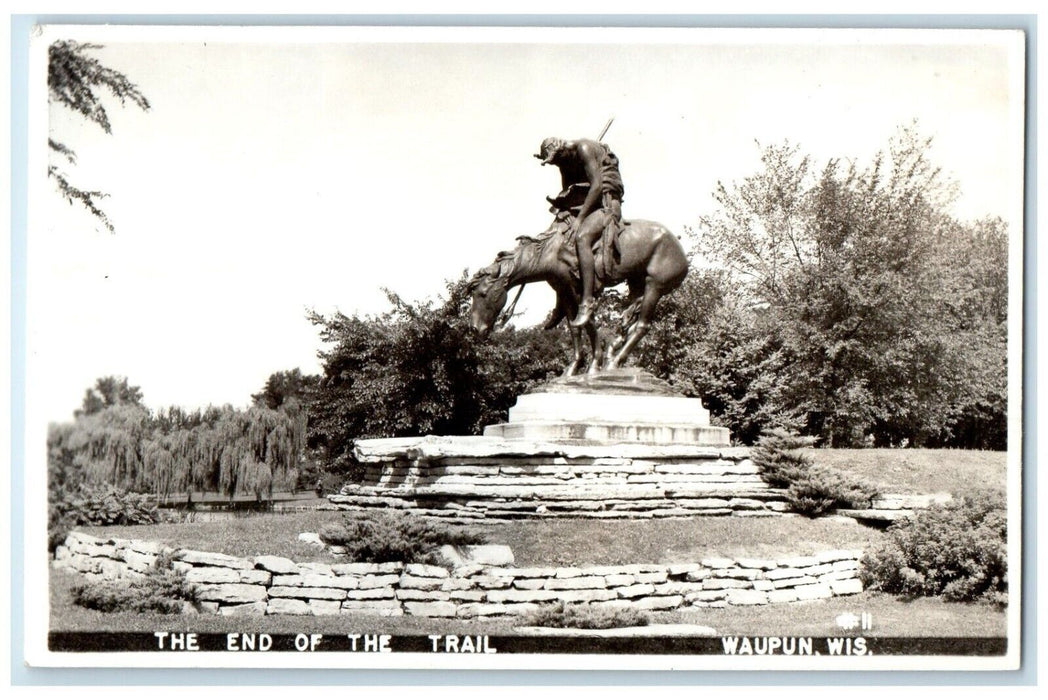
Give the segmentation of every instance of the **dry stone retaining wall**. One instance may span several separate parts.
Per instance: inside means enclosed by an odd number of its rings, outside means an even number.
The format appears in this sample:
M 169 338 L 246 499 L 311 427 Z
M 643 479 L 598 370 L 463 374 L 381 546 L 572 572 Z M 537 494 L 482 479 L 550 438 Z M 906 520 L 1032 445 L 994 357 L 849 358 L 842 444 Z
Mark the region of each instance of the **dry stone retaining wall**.
M 231 615 L 293 614 L 300 615 L 367 614 L 387 616 L 410 615 L 453 618 L 490 617 L 525 613 L 551 603 L 585 603 L 596 606 L 654 611 L 795 602 L 859 593 L 863 587 L 858 578 L 860 550 L 834 550 L 807 556 L 770 559 L 712 557 L 695 563 L 560 567 L 515 567 L 472 564 L 450 568 L 417 564 L 386 563 L 298 564 L 283 557 L 261 556 L 247 559 L 206 552 L 168 549 L 154 543 L 119 539 L 102 539 L 74 531 L 56 551 L 54 567 L 76 571 L 93 580 L 140 577 L 161 554 L 171 554 L 175 565 L 200 591 L 199 611 Z
M 788 510 L 783 490 L 769 487 L 744 449 L 678 445 L 571 445 L 487 438 L 439 438 L 431 437 L 359 441 L 354 455 L 367 466 L 361 484 L 347 484 L 340 492 L 327 498 L 340 509 L 395 508 L 426 515 L 463 518 L 584 517 L 593 518 L 636 518 L 732 515 L 756 516 L 780 514 Z

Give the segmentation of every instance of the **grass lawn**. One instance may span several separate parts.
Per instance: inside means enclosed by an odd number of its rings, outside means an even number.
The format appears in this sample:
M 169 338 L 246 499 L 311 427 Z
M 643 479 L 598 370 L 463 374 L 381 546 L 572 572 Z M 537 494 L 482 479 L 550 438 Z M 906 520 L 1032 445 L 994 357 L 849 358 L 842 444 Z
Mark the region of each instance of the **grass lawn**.
M 237 494 L 231 499 L 227 496 L 212 492 L 193 491 L 192 496 L 192 503 L 197 506 L 204 505 L 212 505 L 225 506 L 231 503 L 250 506 L 255 504 L 257 500 L 253 494 Z M 271 501 L 274 505 L 295 506 L 307 506 L 326 502 L 326 499 L 318 499 L 314 491 L 310 490 L 301 490 L 294 493 L 287 491 L 273 493 Z M 166 507 L 185 507 L 187 499 L 185 492 L 170 495 L 162 505 Z
M 709 556 L 736 556 L 769 557 L 779 555 L 803 555 L 831 549 L 863 549 L 883 537 L 882 533 L 856 524 L 828 519 L 812 519 L 796 516 L 760 518 L 727 517 L 625 521 L 567 520 L 531 522 L 513 521 L 488 527 L 491 542 L 510 545 L 518 564 L 525 566 L 695 562 Z
M 662 520 L 610 521 L 575 519 L 540 521 L 513 521 L 472 525 L 485 533 L 491 543 L 509 545 L 519 566 L 529 566 L 693 562 L 709 556 L 763 556 L 811 554 L 823 550 L 864 548 L 884 535 L 861 525 L 829 519 L 812 520 L 797 516 L 759 518 L 720 517 Z M 284 556 L 297 561 L 340 561 L 327 552 L 298 541 L 299 532 L 317 532 L 325 523 L 342 519 L 342 514 L 326 511 L 262 515 L 213 522 L 80 528 L 91 534 L 161 542 L 170 546 L 217 552 L 246 557 L 263 554 Z
M 1007 627 L 1006 612 L 984 604 L 955 603 L 929 598 L 906 600 L 883 594 L 866 592 L 857 595 L 794 604 L 743 607 L 715 608 L 677 613 L 682 621 L 711 626 L 720 634 L 746 635 L 829 636 L 840 634 L 835 618 L 842 613 L 870 613 L 874 628 L 864 636 L 905 637 L 967 637 L 1006 636 Z
M 884 492 L 899 493 L 926 493 L 944 492 L 960 494 L 972 489 L 993 488 L 1005 489 L 1007 452 L 964 450 L 903 449 L 842 449 L 820 448 L 807 451 L 815 462 L 867 480 L 880 487 Z
M 840 634 L 834 619 L 843 612 L 872 614 L 873 630 L 865 636 L 952 637 L 1004 636 L 1006 632 L 1005 613 L 985 605 L 948 603 L 935 599 L 904 601 L 885 595 L 865 593 L 856 596 L 804 603 L 763 606 L 700 609 L 650 615 L 650 623 L 691 623 L 714 628 L 719 635 L 830 636 Z M 366 632 L 398 635 L 413 634 L 473 634 L 510 635 L 519 621 L 513 617 L 491 620 L 458 620 L 423 618 L 408 616 L 387 618 L 363 615 L 303 616 L 280 615 L 251 617 L 230 617 L 214 615 L 173 615 L 126 613 L 103 613 L 78 607 L 72 603 L 68 589 L 78 578 L 69 572 L 53 571 L 51 586 L 51 630 L 67 632 L 152 632 L 160 630 L 227 633 L 241 632 L 349 634 Z
M 178 523 L 161 523 L 149 525 L 95 527 L 77 528 L 90 534 L 102 536 L 155 541 L 172 547 L 216 552 L 245 557 L 265 554 L 287 557 L 299 562 L 316 561 L 338 561 L 331 554 L 297 540 L 300 532 L 317 532 L 323 524 L 340 518 L 339 514 L 331 511 L 306 511 L 289 513 L 244 513 L 242 517 L 206 522 Z

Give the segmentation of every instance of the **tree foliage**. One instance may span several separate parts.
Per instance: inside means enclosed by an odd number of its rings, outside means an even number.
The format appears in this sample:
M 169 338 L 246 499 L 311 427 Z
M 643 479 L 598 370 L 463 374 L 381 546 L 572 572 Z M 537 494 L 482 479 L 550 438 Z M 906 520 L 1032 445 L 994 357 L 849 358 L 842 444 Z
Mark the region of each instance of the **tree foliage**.
M 830 446 L 924 444 L 1003 447 L 1007 281 L 1007 235 L 1002 222 L 993 219 L 966 225 L 947 214 L 956 191 L 929 159 L 930 141 L 905 128 L 869 166 L 832 160 L 820 169 L 790 144 L 764 148 L 759 172 L 731 186 L 717 185 L 717 210 L 699 221 L 703 253 L 726 270 L 729 289 L 724 306 L 711 317 L 707 335 L 683 355 L 678 380 L 700 396 L 711 396 L 711 407 L 750 440 L 763 427 L 791 427 L 823 438 Z
M 561 333 L 507 328 L 483 342 L 476 337 L 468 323 L 466 277 L 448 285 L 445 299 L 412 304 L 387 291 L 392 308 L 384 314 L 364 317 L 310 315 L 328 348 L 320 353 L 324 372 L 308 406 L 310 444 L 321 451 L 324 464 L 342 472 L 352 467 L 352 441 L 359 438 L 423 435 L 478 434 L 486 424 L 505 421 L 505 411 L 526 388 L 552 377 L 563 365 L 568 354 Z
M 270 375 L 261 391 L 252 395 L 252 401 L 257 406 L 262 406 L 272 409 L 278 409 L 292 401 L 297 402 L 300 406 L 308 403 L 311 393 L 315 388 L 320 378 L 316 375 L 303 375 L 299 367 L 292 370 L 276 372 Z
M 50 44 L 48 54 L 48 87 L 51 102 L 67 107 L 98 126 L 107 134 L 113 132 L 109 116 L 100 94 L 103 90 L 113 95 L 123 106 L 130 103 L 144 110 L 151 108 L 148 100 L 130 80 L 121 73 L 103 65 L 87 52 L 103 48 L 99 45 L 79 43 L 71 40 L 61 40 Z M 66 173 L 51 161 L 48 168 L 48 175 L 55 180 L 60 193 L 71 204 L 78 202 L 103 223 L 109 231 L 113 233 L 114 227 L 100 206 L 98 201 L 108 196 L 101 191 L 82 189 L 71 183 Z M 76 153 L 62 142 L 49 138 L 48 142 L 51 153 L 70 165 L 76 164 Z
M 118 405 L 129 405 L 141 407 L 143 395 L 140 387 L 130 385 L 127 378 L 110 375 L 97 379 L 94 386 L 86 390 L 81 407 L 75 414 L 80 415 L 90 415 L 101 411 L 106 408 Z

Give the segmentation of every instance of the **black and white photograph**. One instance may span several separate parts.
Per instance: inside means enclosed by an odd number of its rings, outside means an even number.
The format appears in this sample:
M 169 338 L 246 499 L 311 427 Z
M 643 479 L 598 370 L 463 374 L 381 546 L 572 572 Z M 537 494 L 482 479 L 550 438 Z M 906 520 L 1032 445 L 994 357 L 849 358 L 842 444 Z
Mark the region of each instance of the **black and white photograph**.
M 42 25 L 30 37 L 25 323 L 25 658 L 30 667 L 759 670 L 1016 670 L 1021 652 L 1023 277 L 1026 33 L 1011 29 L 114 26 Z

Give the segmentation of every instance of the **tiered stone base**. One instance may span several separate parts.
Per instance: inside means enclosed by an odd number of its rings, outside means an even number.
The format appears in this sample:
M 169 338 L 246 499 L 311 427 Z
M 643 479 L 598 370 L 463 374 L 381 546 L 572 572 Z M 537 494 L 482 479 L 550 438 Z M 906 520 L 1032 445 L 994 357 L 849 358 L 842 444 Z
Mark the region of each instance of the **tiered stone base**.
M 618 444 L 547 442 L 489 437 L 428 437 L 358 441 L 355 450 L 356 458 L 368 466 L 362 483 L 348 485 L 328 499 L 341 509 L 396 508 L 427 515 L 472 519 L 542 517 L 635 518 L 728 515 L 776 515 L 787 510 L 782 489 L 772 489 L 762 480 L 744 448 L 632 443 Z

